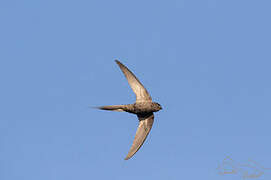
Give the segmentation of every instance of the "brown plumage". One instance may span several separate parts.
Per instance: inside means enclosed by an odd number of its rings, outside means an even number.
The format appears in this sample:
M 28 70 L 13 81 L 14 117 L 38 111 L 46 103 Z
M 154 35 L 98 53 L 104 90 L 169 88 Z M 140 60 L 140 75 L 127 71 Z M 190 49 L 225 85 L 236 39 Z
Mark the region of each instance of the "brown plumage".
M 98 108 L 104 110 L 117 111 L 122 112 L 122 111 L 131 113 L 136 114 L 139 120 L 139 123 L 134 140 L 129 152 L 125 159 L 126 160 L 130 159 L 140 148 L 143 144 L 151 129 L 153 124 L 154 119 L 154 115 L 153 112 L 157 112 L 163 108 L 158 103 L 152 102 L 152 99 L 148 92 L 134 74 L 125 66 L 120 62 L 117 60 L 115 60 L 118 65 L 124 74 L 129 84 L 133 91 L 136 95 L 136 101 L 134 104 L 120 105 L 116 105 L 102 106 Z

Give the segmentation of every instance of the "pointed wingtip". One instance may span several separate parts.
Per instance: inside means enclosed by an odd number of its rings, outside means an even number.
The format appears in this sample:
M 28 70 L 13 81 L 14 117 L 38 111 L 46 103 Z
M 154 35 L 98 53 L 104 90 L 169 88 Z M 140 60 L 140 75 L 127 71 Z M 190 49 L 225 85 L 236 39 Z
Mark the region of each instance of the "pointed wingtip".
M 126 156 L 124 160 L 128 160 L 132 157 Z
M 116 59 L 115 61 L 118 65 L 120 68 L 125 67 L 120 61 Z

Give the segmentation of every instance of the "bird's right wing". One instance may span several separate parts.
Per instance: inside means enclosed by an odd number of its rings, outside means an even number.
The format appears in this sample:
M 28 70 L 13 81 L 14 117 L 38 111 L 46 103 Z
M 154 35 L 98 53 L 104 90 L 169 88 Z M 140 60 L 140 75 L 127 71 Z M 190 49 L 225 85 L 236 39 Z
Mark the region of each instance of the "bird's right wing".
M 117 60 L 115 60 L 124 74 L 126 78 L 127 79 L 130 86 L 136 95 L 136 102 L 139 102 L 152 101 L 151 97 L 147 91 L 141 83 L 133 73 L 125 66 L 120 62 Z
M 129 152 L 125 159 L 126 160 L 130 159 L 140 148 L 143 144 L 151 129 L 154 121 L 154 114 L 152 113 L 150 113 L 143 116 L 138 115 L 139 123 L 138 129 L 137 129 L 135 137 L 133 142 L 132 147 L 131 147 Z

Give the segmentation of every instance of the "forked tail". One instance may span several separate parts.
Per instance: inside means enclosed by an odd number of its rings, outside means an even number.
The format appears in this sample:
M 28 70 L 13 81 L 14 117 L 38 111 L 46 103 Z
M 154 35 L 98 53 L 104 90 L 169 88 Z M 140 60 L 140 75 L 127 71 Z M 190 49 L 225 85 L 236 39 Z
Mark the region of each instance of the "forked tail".
M 124 110 L 125 105 L 107 105 L 109 106 L 104 106 L 96 107 L 102 110 L 107 110 L 114 111 L 123 112 Z

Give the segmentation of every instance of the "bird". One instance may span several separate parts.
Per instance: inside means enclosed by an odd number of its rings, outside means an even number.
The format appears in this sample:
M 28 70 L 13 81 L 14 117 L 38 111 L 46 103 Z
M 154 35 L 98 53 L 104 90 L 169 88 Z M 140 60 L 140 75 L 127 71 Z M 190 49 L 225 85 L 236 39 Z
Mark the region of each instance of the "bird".
M 115 61 L 123 73 L 127 80 L 131 88 L 135 94 L 136 95 L 136 99 L 135 103 L 131 104 L 119 105 L 113 105 L 101 106 L 97 107 L 98 109 L 112 111 L 122 112 L 126 112 L 131 113 L 137 115 L 137 117 L 139 121 L 138 127 L 131 147 L 126 157 L 125 156 L 125 160 L 127 160 L 134 156 L 134 155 L 141 147 L 145 141 L 152 127 L 154 120 L 154 112 L 157 112 L 162 109 L 162 107 L 159 103 L 155 102 L 153 102 L 151 97 L 150 95 L 146 89 L 134 74 L 124 65 L 120 62 L 120 61 L 116 60 Z

